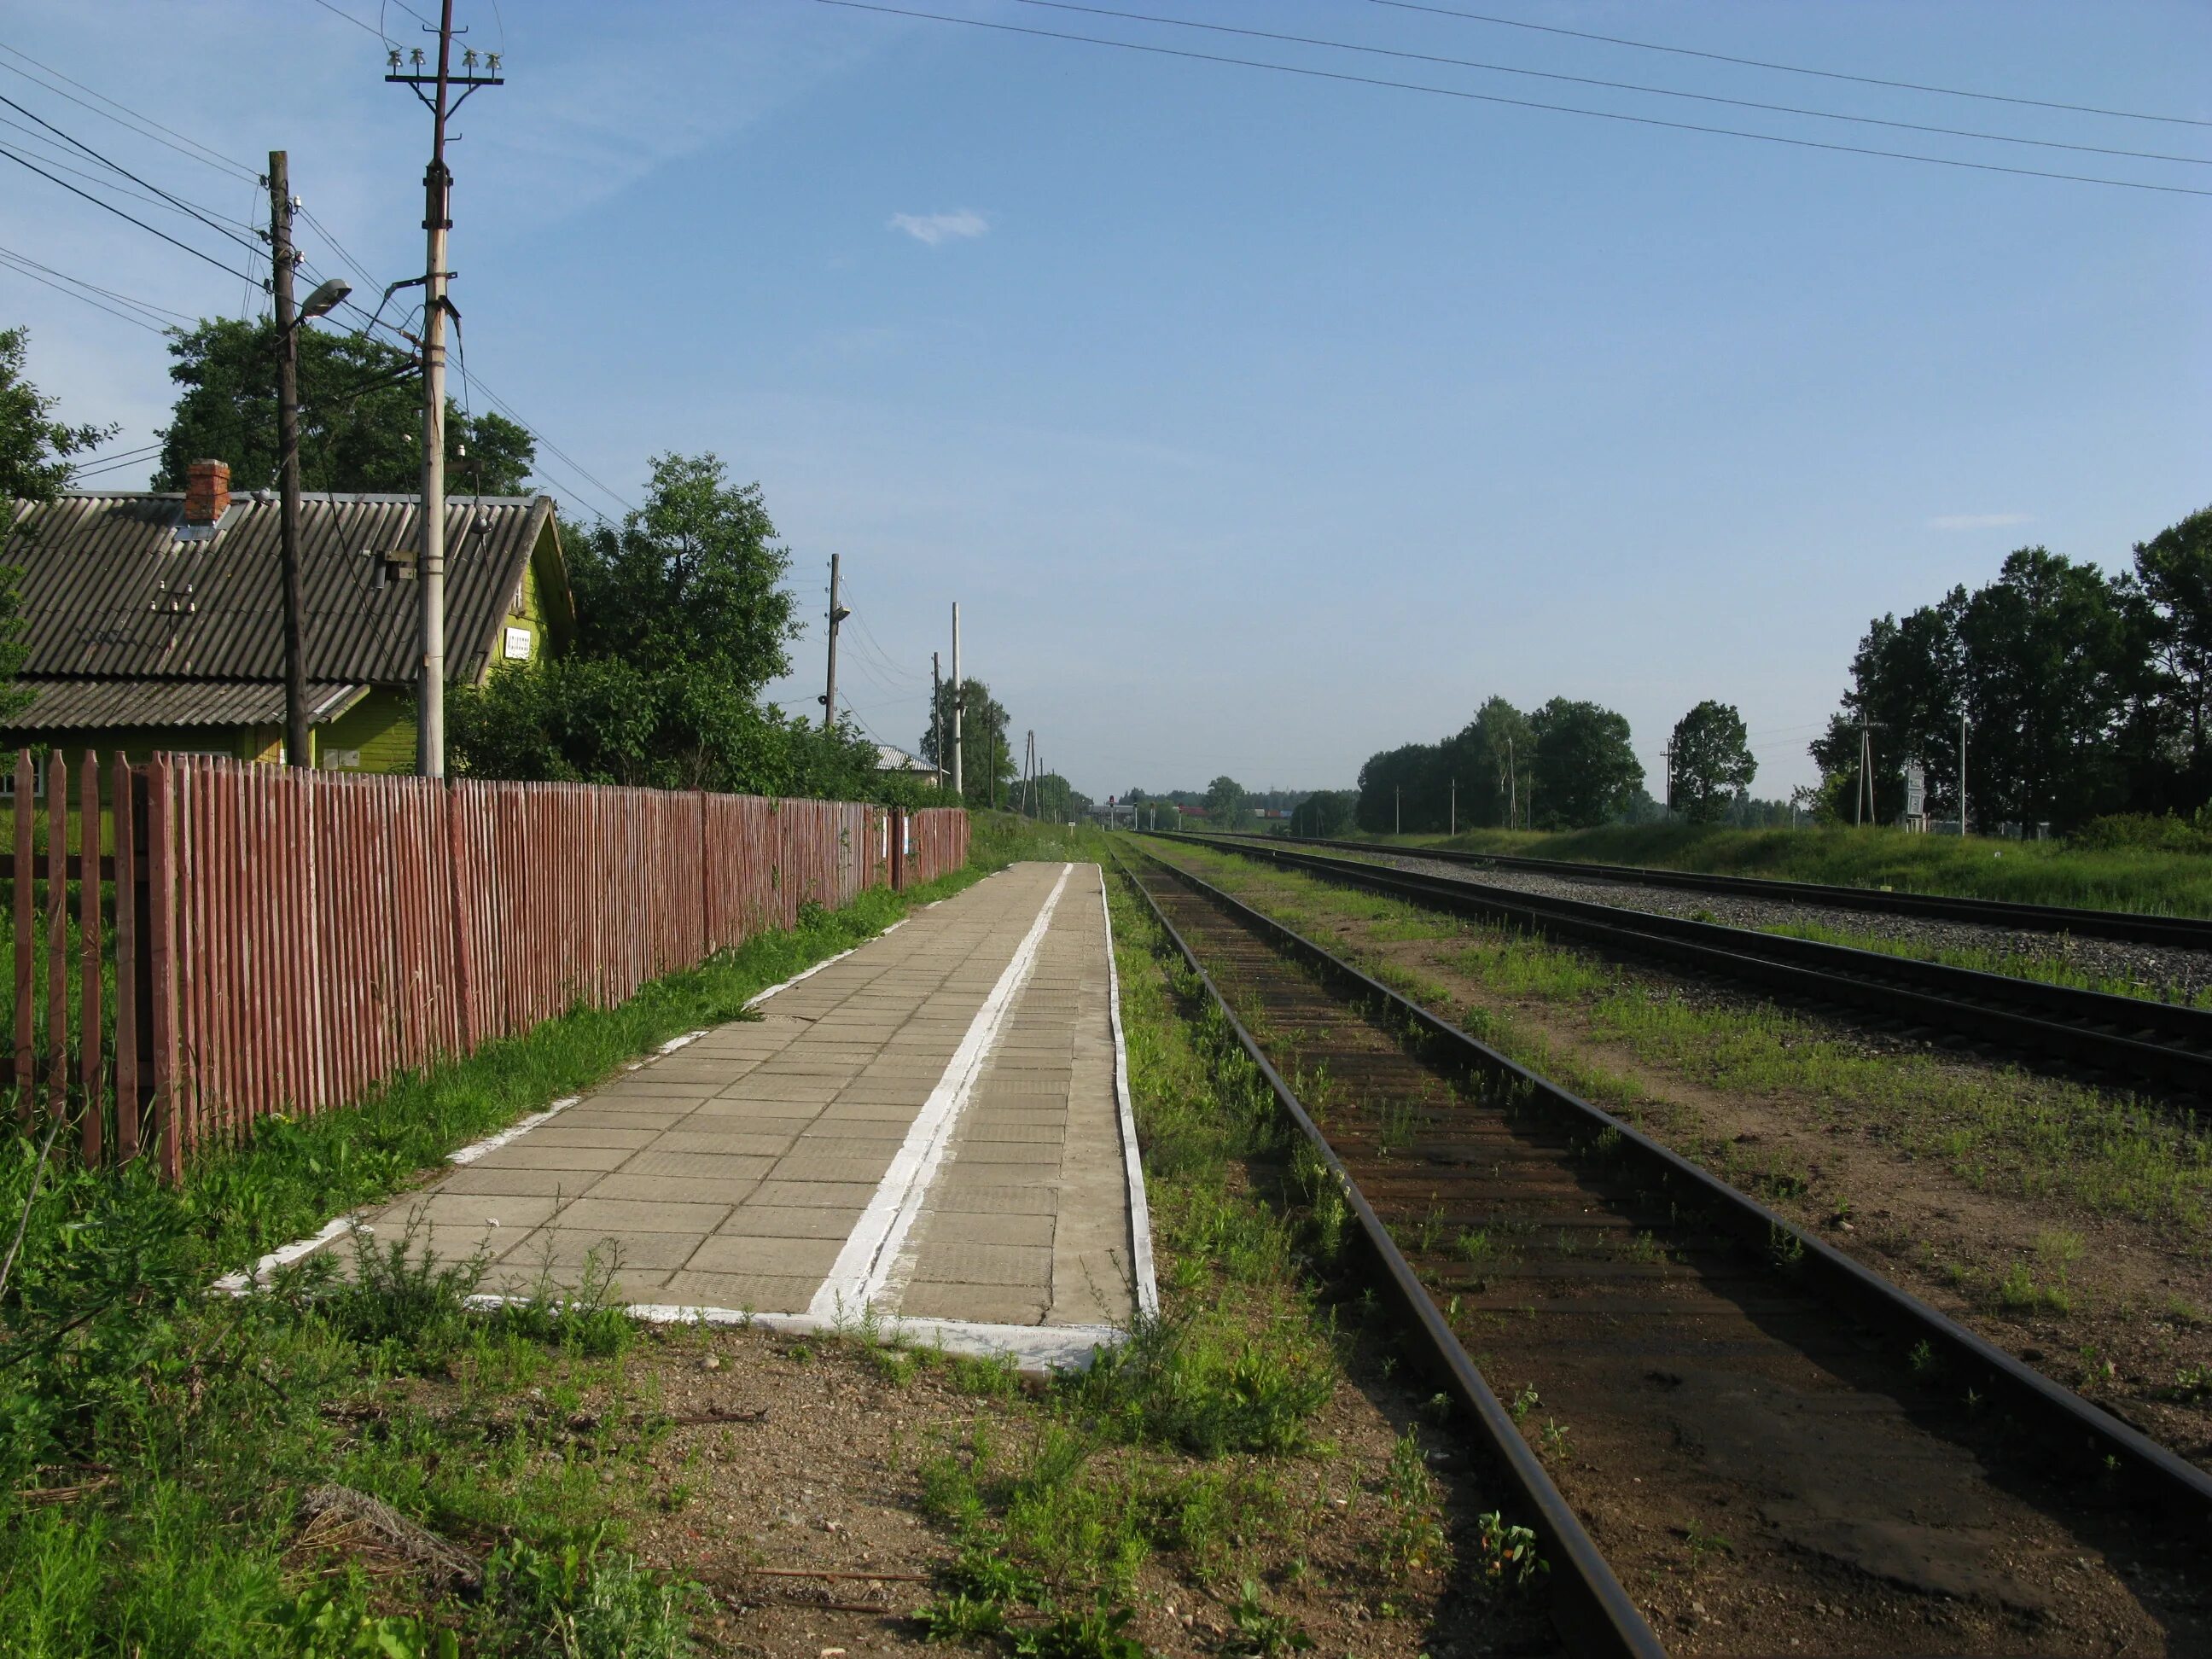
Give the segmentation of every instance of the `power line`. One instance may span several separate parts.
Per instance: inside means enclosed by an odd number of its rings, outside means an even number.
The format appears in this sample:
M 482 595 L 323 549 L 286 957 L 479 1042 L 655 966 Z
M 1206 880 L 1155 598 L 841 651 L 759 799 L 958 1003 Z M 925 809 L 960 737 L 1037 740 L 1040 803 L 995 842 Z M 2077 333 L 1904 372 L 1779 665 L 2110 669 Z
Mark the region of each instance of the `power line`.
M 297 213 L 325 240 L 344 264 L 372 286 L 379 286 L 362 264 L 356 260 L 332 233 L 303 205 Z
M 1372 3 L 1395 9 L 1617 45 L 1641 50 L 1690 57 L 1777 71 L 1936 94 L 2132 119 L 2197 126 L 2212 126 L 2212 120 L 2154 114 L 1951 88 L 1839 72 L 1617 37 L 1404 0 L 1369 0 Z
M 0 246 L 0 259 L 5 259 L 22 274 L 40 279 L 51 278 L 146 313 L 167 317 L 184 323 L 193 320 L 186 314 L 141 301 L 64 272 L 14 250 Z
M 1747 139 L 1788 147 L 1897 160 L 1936 166 L 2160 193 L 2212 197 L 2212 190 L 2035 169 L 1728 128 L 1547 102 L 1333 70 L 934 13 L 860 0 L 816 0 L 816 3 L 891 16 L 957 25 L 996 32 L 1103 46 L 1144 54 L 1266 70 L 1307 78 L 1417 93 L 1463 100 L 1557 112 L 1638 125 Z
M 1443 65 L 1757 110 L 1977 140 L 2137 159 L 2212 167 L 2212 159 L 2050 140 L 1844 113 L 1625 82 L 1547 71 L 1430 53 L 1119 10 L 1062 0 L 1019 0 L 1030 6 Z
M 72 164 L 79 159 L 75 152 L 64 150 L 21 123 L 0 116 L 0 125 L 25 136 L 12 142 L 19 145 L 37 145 L 36 156 L 44 164 L 130 199 L 197 216 L 191 206 L 167 195 L 133 190 L 116 183 L 106 175 Z M 245 221 L 232 220 L 210 208 L 199 210 L 215 216 L 226 222 L 251 229 Z
M 11 149 L 0 145 L 0 154 L 54 183 L 137 226 L 158 238 L 231 275 L 250 282 L 254 280 L 220 260 L 161 231 L 107 202 L 39 167 Z
M 149 182 L 2 94 L 0 102 L 12 107 L 86 155 L 161 198 L 258 255 L 261 250 L 254 242 L 242 238 L 191 205 Z
M 322 9 L 372 34 L 388 46 L 391 38 L 383 33 L 381 29 L 368 23 L 326 0 L 313 0 Z
M 162 325 L 112 306 L 37 271 L 23 268 L 4 253 L 0 253 L 0 266 L 124 320 L 158 334 L 164 331 Z
M 198 161 L 259 182 L 258 172 L 143 115 L 30 57 L 16 48 L 0 42 L 0 50 L 33 65 L 46 74 L 74 87 L 131 118 L 125 120 L 46 83 L 12 64 L 0 63 L 0 67 L 29 80 L 51 93 Z

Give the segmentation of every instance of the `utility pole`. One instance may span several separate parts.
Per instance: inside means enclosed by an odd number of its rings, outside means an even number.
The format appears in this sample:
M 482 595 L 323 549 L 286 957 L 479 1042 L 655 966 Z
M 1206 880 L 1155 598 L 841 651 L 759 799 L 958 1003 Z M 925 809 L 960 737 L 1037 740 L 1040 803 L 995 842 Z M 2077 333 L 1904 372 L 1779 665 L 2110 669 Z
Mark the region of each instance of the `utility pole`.
M 1671 742 L 1662 750 L 1666 766 L 1666 791 L 1664 805 L 1671 811 L 1674 806 L 1675 783 L 1674 765 L 1674 750 Z
M 840 556 L 833 552 L 830 560 L 830 571 L 826 690 L 822 701 L 824 708 L 823 728 L 826 732 L 835 726 L 836 707 L 837 642 L 842 622 L 852 613 L 839 603 L 840 587 Z
M 1962 842 L 1967 832 L 1967 735 L 1968 723 L 1966 715 L 1962 711 L 1960 725 L 1959 757 L 1959 827 Z
M 277 328 L 281 562 L 285 700 L 285 757 L 291 767 L 307 768 L 312 763 L 304 658 L 303 586 L 301 561 L 301 492 L 297 362 L 297 325 L 294 288 L 297 255 L 292 240 L 293 210 L 286 150 L 270 152 L 268 179 L 270 199 L 274 320 Z
M 1861 742 L 1859 787 L 1855 796 L 1855 826 L 1873 817 L 1876 810 L 1871 766 L 1870 732 L 1877 723 L 1871 722 L 1863 713 L 1861 725 Z
M 952 789 L 964 804 L 963 742 L 963 719 L 964 698 L 964 683 L 962 677 L 959 604 L 956 601 L 952 606 L 952 633 L 951 672 L 953 694 L 951 701 L 951 753 Z
M 479 86 L 501 84 L 496 53 L 488 58 L 488 74 L 477 74 L 477 53 L 465 48 L 462 75 L 453 74 L 453 0 L 442 0 L 435 76 L 422 73 L 423 53 L 418 46 L 409 54 L 415 74 L 399 74 L 400 53 L 396 47 L 389 52 L 387 82 L 407 85 L 433 112 L 434 152 L 424 175 L 426 250 L 423 341 L 424 396 L 422 435 L 422 511 L 420 558 L 422 669 L 418 694 L 418 773 L 429 778 L 444 776 L 445 605 L 445 470 L 444 402 L 447 285 L 453 273 L 447 269 L 452 176 L 445 161 L 448 119 Z M 424 85 L 434 87 L 434 96 L 424 94 Z

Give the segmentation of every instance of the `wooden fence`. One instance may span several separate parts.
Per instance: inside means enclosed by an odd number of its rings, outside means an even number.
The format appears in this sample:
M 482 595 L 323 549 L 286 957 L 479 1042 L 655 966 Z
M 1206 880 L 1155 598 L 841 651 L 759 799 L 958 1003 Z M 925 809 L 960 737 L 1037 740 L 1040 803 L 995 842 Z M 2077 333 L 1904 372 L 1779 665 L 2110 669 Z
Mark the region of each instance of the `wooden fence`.
M 46 848 L 38 851 L 32 757 L 18 755 L 11 879 L 15 957 L 14 1074 L 21 1127 L 41 1133 L 58 1121 L 90 1164 L 157 1151 L 163 1174 L 176 1180 L 196 1146 L 240 1142 L 260 1116 L 315 1112 L 356 1099 L 376 1084 L 584 1005 L 611 1006 L 650 981 L 798 920 L 803 905 L 842 906 L 872 885 L 915 885 L 958 867 L 968 850 L 965 812 L 582 786 L 335 775 L 180 755 L 108 765 L 114 851 L 101 854 L 101 765 L 88 753 L 77 769 L 78 811 L 69 814 L 69 766 L 58 753 L 48 759 Z

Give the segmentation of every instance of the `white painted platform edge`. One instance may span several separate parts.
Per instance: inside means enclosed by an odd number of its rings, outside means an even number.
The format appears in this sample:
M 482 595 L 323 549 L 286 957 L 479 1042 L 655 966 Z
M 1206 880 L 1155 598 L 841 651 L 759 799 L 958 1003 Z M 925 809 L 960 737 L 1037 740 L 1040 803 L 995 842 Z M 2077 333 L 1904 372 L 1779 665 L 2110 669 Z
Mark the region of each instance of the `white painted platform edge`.
M 1064 863 L 1058 878 L 920 1109 L 823 1281 L 809 1304 L 809 1315 L 825 1321 L 867 1308 L 883 1291 L 943 1159 L 954 1128 L 999 1039 L 1010 1007 L 1033 970 L 1039 947 L 1074 866 Z
M 449 1164 L 463 1166 L 474 1163 L 489 1152 L 512 1142 L 578 1103 L 582 1097 L 571 1095 L 555 1101 L 544 1110 L 527 1115 L 503 1131 L 449 1153 L 446 1158 Z
M 1115 1054 L 1115 1086 L 1129 1202 L 1133 1274 L 1139 1316 L 1148 1320 L 1158 1317 L 1159 1305 L 1146 1194 L 1128 1079 L 1128 1061 L 1120 1006 L 1120 991 L 1112 923 L 1103 866 L 1098 867 L 1109 979 L 1109 1009 Z
M 1087 1370 L 1100 1349 L 1119 1346 L 1128 1333 L 1108 1325 L 1030 1326 L 954 1320 L 896 1318 L 883 1320 L 873 1334 L 876 1342 L 892 1347 L 933 1346 L 947 1352 L 988 1358 L 1012 1358 L 1019 1370 Z M 642 1322 L 669 1325 L 704 1324 L 841 1338 L 860 1336 L 850 1320 L 801 1313 L 759 1312 L 698 1305 L 635 1304 L 623 1306 L 624 1315 Z M 489 1309 L 526 1298 L 488 1293 L 470 1297 L 470 1306 Z
M 241 1297 L 258 1281 L 276 1268 L 302 1258 L 340 1237 L 357 1218 L 354 1212 L 336 1217 L 313 1236 L 289 1243 L 261 1257 L 252 1267 L 215 1280 L 212 1290 Z
M 884 927 L 869 939 L 830 956 L 784 981 L 757 994 L 742 1006 L 749 1011 L 783 991 L 787 990 L 854 954 L 866 945 L 884 937 L 903 926 L 909 918 L 902 917 Z

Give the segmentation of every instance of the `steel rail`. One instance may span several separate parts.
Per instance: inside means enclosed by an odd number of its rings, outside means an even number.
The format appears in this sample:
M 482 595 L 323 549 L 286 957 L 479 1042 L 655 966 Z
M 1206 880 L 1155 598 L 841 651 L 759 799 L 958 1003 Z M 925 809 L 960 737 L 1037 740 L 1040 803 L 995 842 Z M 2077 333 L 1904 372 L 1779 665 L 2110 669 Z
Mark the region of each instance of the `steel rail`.
M 1337 1182 L 1394 1297 L 1427 1350 L 1430 1370 L 1456 1394 L 1493 1462 L 1518 1498 L 1520 1516 L 1531 1524 L 1549 1563 L 1553 1620 L 1577 1654 L 1620 1656 L 1622 1659 L 1665 1659 L 1666 1648 L 1651 1629 L 1434 1303 L 1379 1216 L 1310 1113 L 1247 1029 L 1193 949 L 1147 890 L 1123 867 L 1121 872 L 1199 980 L 1212 1004 L 1283 1109 Z M 1171 865 L 1154 860 L 1160 868 L 1178 874 Z
M 1295 843 L 1373 854 L 1423 858 L 1438 861 L 1529 871 L 1573 878 L 1587 878 L 1973 923 L 1997 927 L 2097 937 L 2130 942 L 2212 951 L 2212 920 L 2081 907 L 2050 906 L 1958 896 L 1893 891 L 1853 885 L 1728 875 L 1365 842 L 1354 839 L 1299 837 Z
M 1302 854 L 1253 838 L 1166 836 L 1162 839 L 1181 839 L 1463 915 L 1495 919 L 1620 952 L 1651 956 L 1814 1000 L 1856 1006 L 1924 1025 L 2212 1097 L 2212 1012 L 1752 930 L 1489 885 L 1469 878 L 1432 876 L 1341 856 Z
M 2087 1474 L 2101 1469 L 2120 1477 L 2138 1499 L 2212 1533 L 2212 1475 L 2021 1361 L 1636 1127 L 1519 1064 L 1275 920 L 1164 859 L 1152 861 L 1261 939 L 1312 967 L 1354 1000 L 1377 1005 L 1434 1040 L 1474 1070 L 1510 1079 L 1541 1109 L 1572 1130 L 1609 1134 L 1663 1185 L 1680 1187 L 1755 1258 L 1771 1261 L 1781 1243 L 1802 1285 L 1860 1323 L 1908 1344 L 1923 1342 L 1958 1376 L 2043 1433 L 2034 1455 L 2046 1462 L 2072 1462 Z

